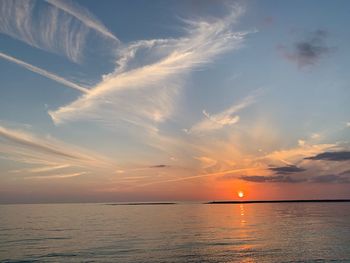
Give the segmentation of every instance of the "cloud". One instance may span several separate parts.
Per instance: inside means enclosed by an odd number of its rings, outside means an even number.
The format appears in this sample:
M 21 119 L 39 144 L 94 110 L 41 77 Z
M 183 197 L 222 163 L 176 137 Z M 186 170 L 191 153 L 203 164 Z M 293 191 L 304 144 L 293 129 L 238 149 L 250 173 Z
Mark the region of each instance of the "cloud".
M 48 143 L 42 143 L 33 138 L 32 137 L 22 133 L 23 134 L 4 128 L 5 127 L 0 127 L 0 137 L 8 141 L 27 148 L 30 148 L 43 153 L 71 159 L 80 159 L 80 156 L 78 156 L 74 154 L 67 151 L 64 151 L 57 148 L 55 146 Z
M 74 2 L 67 0 L 47 0 L 45 1 L 56 7 L 73 16 L 79 20 L 86 26 L 90 28 L 95 30 L 104 36 L 113 40 L 119 43 L 120 42 L 118 38 L 114 35 L 92 14 L 85 8 L 81 6 Z
M 171 166 L 167 165 L 161 164 L 159 165 L 155 165 L 148 167 L 151 168 L 167 168 Z
M 224 18 L 213 22 L 201 21 L 187 21 L 186 36 L 178 39 L 160 40 L 140 45 L 133 43 L 135 49 L 126 49 L 123 59 L 119 60 L 115 71 L 105 76 L 102 81 L 89 92 L 70 104 L 48 113 L 56 124 L 79 119 L 98 120 L 113 124 L 119 121 L 126 122 L 151 129 L 158 123 L 167 120 L 173 113 L 175 104 L 181 88 L 184 76 L 194 69 L 209 63 L 217 56 L 227 51 L 240 47 L 247 32 L 232 32 L 232 26 L 242 12 L 242 8 L 236 7 L 231 14 Z M 130 60 L 134 61 L 136 52 L 140 46 L 144 48 L 151 47 L 152 51 L 147 63 L 127 70 Z M 123 69 L 119 70 L 121 65 Z
M 27 179 L 56 179 L 60 179 L 76 177 L 86 174 L 88 173 L 84 172 L 79 172 L 77 173 L 60 174 L 59 174 L 44 176 L 31 176 L 24 178 Z
M 70 167 L 70 165 L 68 164 L 62 164 L 60 165 L 45 166 L 36 168 L 23 169 L 17 170 L 13 170 L 10 172 L 17 173 L 39 173 L 48 172 L 56 170 L 60 170 L 61 169 Z
M 10 129 L 0 126 L 0 154 L 1 158 L 28 164 L 34 167 L 13 171 L 11 172 L 22 173 L 48 173 L 56 170 L 69 169 L 82 169 L 92 171 L 100 170 L 104 171 L 109 170 L 115 170 L 115 164 L 106 158 L 84 149 L 73 147 L 55 139 L 49 137 L 45 138 L 39 138 L 27 132 Z
M 126 167 L 123 169 L 119 169 L 113 172 L 116 174 L 129 174 L 127 175 L 137 172 L 146 172 L 155 169 L 160 169 L 171 168 L 172 166 L 164 164 L 154 165 L 147 166 L 141 165 L 136 165 L 134 164 L 132 168 L 128 168 Z M 133 178 L 135 178 L 134 176 Z
M 340 151 L 339 149 L 344 149 L 344 146 L 333 144 L 325 144 L 311 145 L 303 143 L 297 148 L 288 150 L 278 151 L 269 154 L 262 158 L 261 161 L 266 162 L 281 162 L 288 165 L 267 168 L 268 170 L 273 172 L 275 175 L 260 176 L 256 175 L 252 176 L 241 176 L 240 179 L 247 181 L 265 183 L 287 182 L 292 183 L 325 183 L 329 182 L 340 183 L 348 183 L 350 176 L 350 170 L 343 170 L 348 168 L 347 162 L 337 162 L 325 164 L 323 163 L 314 163 L 310 160 L 344 161 L 350 160 L 350 152 L 344 150 Z M 303 164 L 303 168 L 293 164 L 291 163 L 296 163 Z M 339 150 L 337 151 L 327 151 L 329 150 Z M 330 170 L 333 174 L 328 174 Z
M 216 165 L 217 164 L 217 160 L 215 160 L 209 157 L 203 156 L 199 157 L 195 157 L 195 159 L 199 160 L 201 163 L 202 168 L 204 169 L 209 168 Z
M 264 183 L 350 183 L 350 169 L 339 173 L 322 175 L 303 177 L 292 175 L 290 173 L 268 176 L 243 176 L 239 177 L 239 179 L 251 182 Z M 226 178 L 229 179 L 231 178 Z
M 322 30 L 318 30 L 311 32 L 307 38 L 298 42 L 294 43 L 293 50 L 289 51 L 283 46 L 278 47 L 283 53 L 284 57 L 293 62 L 297 63 L 299 67 L 310 66 L 317 64 L 320 59 L 329 54 L 333 51 L 333 48 L 328 47 L 325 43 L 325 41 L 328 35 L 327 31 Z
M 301 172 L 306 171 L 306 169 L 298 167 L 294 165 L 287 165 L 289 166 L 273 167 L 268 169 L 278 174 L 286 174 L 297 173 Z
M 312 177 L 311 182 L 316 183 L 350 183 L 350 179 L 349 177 L 345 177 L 341 175 L 337 174 L 335 175 L 326 175 L 316 176 Z
M 305 160 L 324 158 L 329 158 L 328 156 L 324 157 L 324 152 L 333 149 L 340 147 L 335 144 L 317 144 L 311 145 L 303 141 L 302 143 L 298 142 L 298 147 L 286 150 L 275 151 L 266 155 L 259 159 L 264 163 L 285 164 L 282 166 L 267 167 L 267 169 L 276 175 L 258 176 L 259 175 L 250 176 L 242 176 L 241 179 L 246 181 L 266 183 L 276 182 L 293 183 L 310 183 L 321 179 L 314 178 L 314 174 L 322 174 L 325 168 L 326 170 L 333 169 L 335 172 L 343 167 L 326 167 L 322 165 L 313 164 Z M 303 164 L 303 168 L 294 164 Z M 307 157 L 311 155 L 316 155 L 312 157 Z M 304 172 L 308 171 L 308 173 Z
M 341 172 L 330 174 L 316 176 L 313 176 L 310 180 L 311 183 L 350 183 L 350 170 L 346 170 Z
M 287 175 L 278 175 L 276 176 L 241 176 L 240 179 L 246 181 L 260 183 L 297 183 L 306 182 L 306 179 L 302 178 L 297 178 Z
M 227 175 L 232 176 L 232 174 L 239 173 L 246 171 L 258 170 L 255 168 L 243 168 L 241 169 L 232 169 L 224 171 L 217 172 L 211 173 L 198 174 L 193 176 L 180 177 L 176 177 L 172 179 L 160 180 L 147 183 L 134 186 L 137 187 L 143 187 L 151 185 L 166 183 L 173 182 L 178 182 L 190 180 L 198 179 L 202 178 L 215 177 L 222 175 Z M 224 178 L 224 176 L 220 178 Z
M 269 153 L 261 158 L 263 160 L 267 160 L 270 164 L 271 162 L 276 163 L 281 163 L 289 165 L 293 165 L 304 160 L 307 156 L 318 154 L 325 151 L 331 150 L 331 149 L 336 147 L 336 144 L 309 144 L 305 143 L 300 145 L 298 145 L 298 147 L 282 150 L 274 151 L 271 153 Z
M 311 135 L 311 139 L 314 139 L 315 140 L 320 138 L 322 136 L 318 133 L 312 133 Z
M 339 174 L 339 175 L 344 176 L 349 176 L 350 178 L 350 170 L 345 170 L 347 171 L 344 171 L 340 173 Z
M 2 58 L 6 60 L 16 64 L 29 70 L 45 77 L 64 85 L 64 86 L 69 87 L 84 93 L 88 93 L 89 91 L 88 89 L 81 86 L 63 78 L 55 74 L 42 69 L 30 64 L 18 59 L 0 52 L 0 58 Z
M 247 107 L 255 102 L 256 96 L 248 96 L 237 104 L 234 104 L 225 110 L 219 113 L 212 115 L 208 114 L 204 109 L 203 112 L 205 118 L 191 127 L 186 133 L 200 133 L 207 132 L 220 129 L 226 126 L 230 126 L 238 122 L 240 118 L 238 115 L 235 115 L 237 112 Z
M 176 39 L 153 39 L 149 40 L 141 40 L 133 42 L 125 46 L 122 46 L 117 50 L 118 58 L 116 62 L 116 67 L 115 71 L 111 74 L 119 74 L 123 72 L 129 71 L 136 68 L 147 65 L 151 61 L 155 60 L 151 58 L 154 53 L 158 53 L 166 52 L 168 48 L 174 46 L 179 41 Z
M 314 156 L 305 158 L 303 159 L 312 160 L 317 160 L 336 161 L 349 161 L 350 159 L 350 151 L 340 151 L 336 152 L 326 152 L 320 153 Z
M 298 140 L 298 145 L 302 147 L 305 146 L 306 142 L 305 140 L 301 139 Z
M 72 16 L 51 5 L 43 5 L 34 0 L 20 1 L 22 0 L 2 0 L 0 6 L 0 32 L 22 41 L 34 47 L 58 54 L 64 55 L 71 60 L 75 62 L 80 61 L 82 53 L 89 30 L 90 29 Z
M 24 1 L 18 0 L 2 0 L 0 3 L 0 32 L 34 47 L 47 51 L 66 56 L 70 60 L 76 62 L 80 62 L 84 51 L 89 34 L 92 30 L 99 33 L 103 36 L 102 40 L 109 39 L 118 44 L 119 40 L 97 19 L 86 9 L 73 2 L 67 1 L 62 1 L 48 0 L 45 2 L 34 0 L 28 0 Z
M 332 175 L 327 175 L 313 176 L 309 178 L 303 177 L 305 178 L 297 178 L 294 176 L 285 175 L 269 176 L 241 176 L 239 179 L 246 181 L 258 183 L 350 183 L 350 178 L 340 174 L 334 174 Z

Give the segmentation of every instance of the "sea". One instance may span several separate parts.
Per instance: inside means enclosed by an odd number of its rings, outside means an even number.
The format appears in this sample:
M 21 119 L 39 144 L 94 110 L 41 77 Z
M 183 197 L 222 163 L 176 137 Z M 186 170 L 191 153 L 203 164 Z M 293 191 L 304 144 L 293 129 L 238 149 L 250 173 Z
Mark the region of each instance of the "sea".
M 170 205 L 122 205 L 100 204 L 46 204 L 0 205 L 0 262 L 118 262 L 123 263 L 156 262 L 350 262 L 350 203 L 278 203 L 256 204 L 222 204 L 179 203 Z

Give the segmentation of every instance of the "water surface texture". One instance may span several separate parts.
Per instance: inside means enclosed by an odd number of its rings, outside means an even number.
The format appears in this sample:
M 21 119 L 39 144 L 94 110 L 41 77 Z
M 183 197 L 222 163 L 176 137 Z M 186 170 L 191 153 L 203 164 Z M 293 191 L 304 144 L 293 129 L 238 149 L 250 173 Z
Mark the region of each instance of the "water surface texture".
M 7 262 L 211 262 L 350 262 L 350 203 L 288 203 L 286 204 L 233 204 L 215 205 L 193 204 L 157 205 L 133 205 L 113 206 L 100 204 L 0 205 L 0 262 Z

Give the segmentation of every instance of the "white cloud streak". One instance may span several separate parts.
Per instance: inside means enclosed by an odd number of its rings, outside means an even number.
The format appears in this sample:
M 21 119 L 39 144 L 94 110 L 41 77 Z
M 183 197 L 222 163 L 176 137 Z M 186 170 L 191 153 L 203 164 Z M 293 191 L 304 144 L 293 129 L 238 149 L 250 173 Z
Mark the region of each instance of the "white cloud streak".
M 119 43 L 120 42 L 118 38 L 114 35 L 96 18 L 87 9 L 77 5 L 76 3 L 70 1 L 64 0 L 47 0 L 45 1 L 56 7 L 73 16 L 77 19 L 81 21 L 86 26 L 90 28 L 95 30 L 104 36 L 113 40 Z
M 14 63 L 31 71 L 45 77 L 64 85 L 65 86 L 79 91 L 84 93 L 88 93 L 89 91 L 88 89 L 81 86 L 63 78 L 55 74 L 42 69 L 23 61 L 16 58 L 0 52 L 0 58 L 2 58 L 10 62 Z
M 211 23 L 204 21 L 188 22 L 187 36 L 179 39 L 161 40 L 146 43 L 166 55 L 154 62 L 127 71 L 123 71 L 130 59 L 135 57 L 135 49 L 127 49 L 126 54 L 118 61 L 119 67 L 112 73 L 104 77 L 103 81 L 94 88 L 87 94 L 81 97 L 72 103 L 49 113 L 55 124 L 78 119 L 100 119 L 115 122 L 115 119 L 145 126 L 164 121 L 170 117 L 174 109 L 174 104 L 184 78 L 180 77 L 194 69 L 209 63 L 217 56 L 227 51 L 240 47 L 246 33 L 232 31 L 232 26 L 242 12 L 242 8 L 236 7 L 229 16 Z
M 139 187 L 144 187 L 152 185 L 165 183 L 174 182 L 179 182 L 183 181 L 199 179 L 209 177 L 216 177 L 222 175 L 240 173 L 240 174 L 243 172 L 250 171 L 261 170 L 261 168 L 241 168 L 239 169 L 232 169 L 224 171 L 217 172 L 211 173 L 200 174 L 192 176 L 182 177 L 173 179 L 163 180 L 153 181 L 153 182 L 137 185 L 133 186 L 131 186 L 136 188 Z
M 191 127 L 187 132 L 197 134 L 211 131 L 220 129 L 226 126 L 229 126 L 235 124 L 239 121 L 240 117 L 234 114 L 242 110 L 250 105 L 255 102 L 255 96 L 248 96 L 239 103 L 238 104 L 234 104 L 225 110 L 219 113 L 211 115 L 204 110 L 203 111 L 205 118 Z
M 66 164 L 62 164 L 60 165 L 44 166 L 42 167 L 26 169 L 14 170 L 10 172 L 17 173 L 39 173 L 48 172 L 56 170 L 60 170 L 61 169 L 70 167 L 70 165 Z
M 149 144 L 158 147 L 166 147 L 170 145 L 175 148 L 186 144 L 175 138 L 171 138 L 157 134 L 157 125 L 169 119 L 176 109 L 176 103 L 187 75 L 194 69 L 200 69 L 214 61 L 217 56 L 240 47 L 249 32 L 233 32 L 233 26 L 243 11 L 239 6 L 235 6 L 230 14 L 222 19 L 218 19 L 214 21 L 187 21 L 186 35 L 177 39 L 164 39 L 142 40 L 131 44 L 124 49 L 120 49 L 119 57 L 116 62 L 116 67 L 113 72 L 103 77 L 102 81 L 83 95 L 75 101 L 54 111 L 49 112 L 52 119 L 56 124 L 82 119 L 103 121 L 112 125 L 118 125 L 120 121 L 137 125 L 152 131 L 150 137 L 139 136 Z M 40 167 L 28 168 L 27 172 L 33 173 L 50 172 L 62 169 L 81 169 L 77 173 L 82 173 L 102 167 L 112 167 L 113 163 L 98 156 L 87 154 L 85 150 L 78 150 L 51 139 L 40 139 L 29 134 L 7 129 L 0 126 L 0 142 L 5 141 L 2 154 L 7 158 L 32 165 L 40 165 Z M 213 130 L 215 125 L 219 128 L 236 123 L 239 119 L 236 113 L 255 101 L 253 97 L 230 107 L 221 113 L 210 115 L 204 112 L 207 118 L 203 121 L 211 124 L 198 124 L 199 129 L 194 127 L 190 130 Z M 53 0 L 48 0 L 52 6 L 48 9 L 57 14 L 56 23 L 60 23 L 61 16 L 69 16 L 72 24 L 86 29 L 98 29 L 86 22 L 87 14 L 80 15 L 76 9 L 69 9 L 60 7 L 61 3 Z M 31 29 L 23 28 L 17 25 L 14 28 L 22 30 L 15 37 L 35 46 L 36 40 L 32 36 Z M 14 58 L 12 62 L 16 63 L 44 76 L 49 77 L 47 73 L 52 74 L 29 64 Z M 72 60 L 78 60 L 81 53 L 86 36 L 84 35 L 78 43 L 77 56 L 70 56 Z M 210 169 L 209 158 L 212 158 L 212 166 L 216 160 L 210 156 L 195 153 L 190 156 L 202 156 L 200 161 L 207 164 Z M 175 181 L 206 177 L 215 175 L 200 174 L 189 178 L 176 179 Z M 145 131 L 140 129 L 132 129 L 127 125 L 127 130 L 138 133 Z M 63 178 L 62 176 L 76 173 L 53 174 L 58 178 Z M 45 36 L 45 42 L 48 37 L 50 30 L 48 29 Z M 52 35 L 49 39 L 53 41 L 58 35 Z M 69 26 L 68 35 L 74 29 Z M 34 12 L 28 9 L 25 14 Z M 39 47 L 49 50 L 45 45 Z M 104 36 L 110 37 L 101 31 Z M 113 171 L 118 167 L 114 166 Z M 104 25 L 97 23 L 98 26 Z
M 26 179 L 36 179 L 40 180 L 47 179 L 60 179 L 76 177 L 87 174 L 87 172 L 79 172 L 77 173 L 59 174 L 44 176 L 32 176 L 24 178 Z
M 75 62 L 79 62 L 82 54 L 89 28 L 70 15 L 53 6 L 47 5 L 45 6 L 41 3 L 34 0 L 20 1 L 22 0 L 2 0 L 0 6 L 0 32 L 22 41 L 34 47 L 58 54 L 64 55 L 71 60 Z
M 308 161 L 303 159 L 306 157 L 313 156 L 319 153 L 323 152 L 327 150 L 333 149 L 338 145 L 334 144 L 309 144 L 304 141 L 301 144 L 299 140 L 297 147 L 293 148 L 274 151 L 268 154 L 260 159 L 266 159 L 271 164 L 278 165 L 283 164 L 292 165 L 299 164 L 299 162 L 306 162 Z
M 195 157 L 195 159 L 199 160 L 201 163 L 202 168 L 204 169 L 212 167 L 216 165 L 217 164 L 217 160 L 215 160 L 209 157 L 203 156 L 199 156 L 201 157 Z
M 81 62 L 84 49 L 85 49 L 88 36 L 90 31 L 93 30 L 99 33 L 106 39 L 113 40 L 114 44 L 120 41 L 99 21 L 86 9 L 73 2 L 49 0 L 45 2 L 34 0 L 1 0 L 0 5 L 0 32 L 22 41 L 31 46 L 65 56 L 72 61 L 77 62 Z
M 49 137 L 43 138 L 39 138 L 27 132 L 10 129 L 0 126 L 0 155 L 2 158 L 36 166 L 20 170 L 14 171 L 11 172 L 24 173 L 47 173 L 55 170 L 70 169 L 82 169 L 92 171 L 110 171 L 111 173 L 116 170 L 116 165 L 111 160 L 84 149 L 74 147 Z

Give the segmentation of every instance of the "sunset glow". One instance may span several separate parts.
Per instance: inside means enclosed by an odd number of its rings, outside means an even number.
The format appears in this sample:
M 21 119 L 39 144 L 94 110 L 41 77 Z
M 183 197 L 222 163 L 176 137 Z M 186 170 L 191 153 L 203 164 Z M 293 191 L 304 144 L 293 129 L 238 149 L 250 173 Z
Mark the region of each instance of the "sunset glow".
M 243 198 L 244 196 L 244 192 L 242 191 L 238 191 L 237 195 L 238 195 L 239 198 Z

